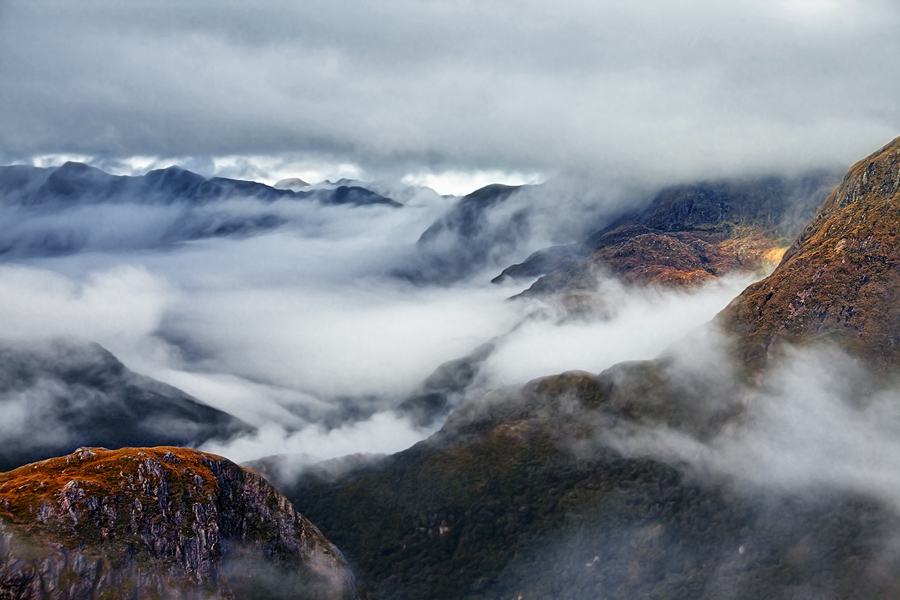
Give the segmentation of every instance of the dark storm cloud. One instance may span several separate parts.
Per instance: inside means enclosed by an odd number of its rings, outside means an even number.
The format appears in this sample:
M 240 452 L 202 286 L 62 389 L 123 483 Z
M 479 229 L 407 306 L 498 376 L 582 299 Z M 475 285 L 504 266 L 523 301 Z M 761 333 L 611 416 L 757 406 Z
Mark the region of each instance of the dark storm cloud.
M 264 155 L 295 154 L 357 164 L 372 172 L 401 175 L 409 171 L 450 168 L 543 171 L 605 167 L 666 176 L 692 176 L 702 169 L 730 170 L 830 160 L 848 162 L 898 131 L 900 119 L 894 100 L 900 90 L 892 60 L 900 53 L 900 7 L 889 1 L 802 0 L 722 2 L 699 0 L 687 3 L 537 2 L 303 2 L 231 3 L 7 2 L 0 13 L 0 153 L 10 160 L 45 153 L 81 153 L 98 157 Z

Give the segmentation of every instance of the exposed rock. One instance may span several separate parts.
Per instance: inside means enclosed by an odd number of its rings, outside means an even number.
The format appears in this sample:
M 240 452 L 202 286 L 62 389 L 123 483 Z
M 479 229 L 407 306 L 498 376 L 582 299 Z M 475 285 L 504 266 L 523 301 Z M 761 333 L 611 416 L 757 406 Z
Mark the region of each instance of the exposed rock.
M 68 456 L 30 464 L 0 475 L 0 597 L 13 599 L 149 598 L 285 598 L 358 599 L 354 579 L 338 550 L 278 492 L 262 478 L 218 456 L 174 447 L 121 449 L 83 448 Z

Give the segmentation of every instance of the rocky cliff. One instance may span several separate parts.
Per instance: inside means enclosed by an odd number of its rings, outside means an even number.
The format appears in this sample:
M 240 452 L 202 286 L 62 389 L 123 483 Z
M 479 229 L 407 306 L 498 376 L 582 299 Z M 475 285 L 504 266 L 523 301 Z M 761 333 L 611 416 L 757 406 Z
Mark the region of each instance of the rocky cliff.
M 900 137 L 854 165 L 792 245 L 775 271 L 767 278 L 747 288 L 718 318 L 723 327 L 736 335 L 742 360 L 759 365 L 783 342 L 802 343 L 830 340 L 856 355 L 872 360 L 886 368 L 900 366 L 900 200 Z
M 0 475 L 0 599 L 191 598 L 358 598 L 353 577 L 338 550 L 278 492 L 259 476 L 215 455 L 174 447 L 120 449 L 82 448 L 70 455 L 27 465 Z

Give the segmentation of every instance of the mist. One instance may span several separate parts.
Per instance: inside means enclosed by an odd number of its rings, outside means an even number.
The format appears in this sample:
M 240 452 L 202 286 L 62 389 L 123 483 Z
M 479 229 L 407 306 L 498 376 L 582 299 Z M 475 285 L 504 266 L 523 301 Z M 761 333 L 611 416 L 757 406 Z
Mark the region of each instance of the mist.
M 10 219 L 0 271 L 0 313 L 4 314 L 3 341 L 21 343 L 62 338 L 101 344 L 134 371 L 167 383 L 249 425 L 253 431 L 231 441 L 211 441 L 205 448 L 242 462 L 276 454 L 304 455 L 310 461 L 358 453 L 396 453 L 431 434 L 453 408 L 489 389 L 520 384 L 533 378 L 575 368 L 598 372 L 620 361 L 651 358 L 724 307 L 750 279 L 729 277 L 692 292 L 631 289 L 601 276 L 596 305 L 576 314 L 550 299 L 511 299 L 532 282 L 489 283 L 505 267 L 552 243 L 570 243 L 647 199 L 646 187 L 563 179 L 515 189 L 506 198 L 474 214 L 478 229 L 473 238 L 447 220 L 460 199 L 443 197 L 428 189 L 387 182 L 365 185 L 402 204 L 340 205 L 291 198 L 268 200 L 234 194 L 203 203 L 149 202 L 144 198 L 94 196 L 57 206 L 22 206 L 8 202 L 4 210 Z M 428 275 L 417 281 L 397 274 L 409 265 L 436 270 L 455 261 L 464 267 L 451 279 Z M 217 223 L 260 223 L 270 216 L 267 227 L 233 227 L 213 235 L 186 235 L 184 231 L 207 231 Z M 447 245 L 422 243 L 423 232 L 441 221 Z M 461 359 L 466 376 L 432 377 L 438 369 Z M 31 241 L 64 234 L 76 243 L 52 249 Z M 460 259 L 459 248 L 479 244 L 486 250 L 480 260 Z M 20 406 L 39 390 L 20 390 L 4 399 L 11 406 Z M 423 395 L 438 393 L 440 404 L 422 408 Z M 497 235 L 510 222 L 517 222 L 514 236 Z
M 900 479 L 895 471 L 900 452 L 900 380 L 871 369 L 865 362 L 832 345 L 785 346 L 766 370 L 747 380 L 740 365 L 732 362 L 728 339 L 711 324 L 682 339 L 664 354 L 666 385 L 692 410 L 693 421 L 648 423 L 633 419 L 614 424 L 602 416 L 597 423 L 597 443 L 608 444 L 628 456 L 652 457 L 681 467 L 688 476 L 704 481 L 727 481 L 736 490 L 748 493 L 768 492 L 809 498 L 832 492 L 859 494 L 881 500 L 900 515 Z M 710 430 L 702 421 L 715 414 L 731 414 Z M 633 397 L 636 407 L 654 400 Z

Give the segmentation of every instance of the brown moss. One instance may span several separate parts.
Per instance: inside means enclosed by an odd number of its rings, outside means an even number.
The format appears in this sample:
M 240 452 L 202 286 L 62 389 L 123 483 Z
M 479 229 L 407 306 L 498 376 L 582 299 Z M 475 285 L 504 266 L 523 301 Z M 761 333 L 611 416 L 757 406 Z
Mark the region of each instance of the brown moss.
M 216 495 L 219 488 L 217 479 L 210 469 L 209 460 L 225 460 L 220 457 L 191 449 L 164 446 L 152 448 L 125 448 L 114 450 L 99 448 L 86 448 L 66 457 L 54 458 L 23 466 L 8 472 L 0 473 L 0 518 L 8 522 L 17 523 L 31 522 L 40 506 L 46 503 L 55 503 L 62 489 L 73 481 L 91 495 L 113 495 L 132 484 L 128 477 L 136 477 L 141 463 L 147 459 L 160 462 L 173 478 L 179 479 L 185 476 L 200 476 L 203 482 L 198 486 Z

